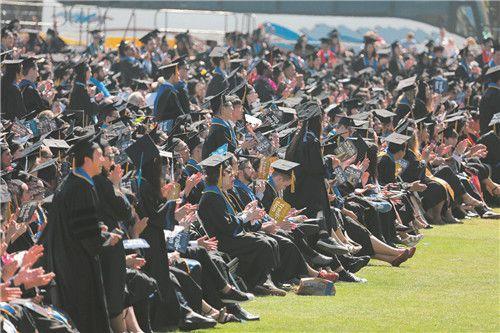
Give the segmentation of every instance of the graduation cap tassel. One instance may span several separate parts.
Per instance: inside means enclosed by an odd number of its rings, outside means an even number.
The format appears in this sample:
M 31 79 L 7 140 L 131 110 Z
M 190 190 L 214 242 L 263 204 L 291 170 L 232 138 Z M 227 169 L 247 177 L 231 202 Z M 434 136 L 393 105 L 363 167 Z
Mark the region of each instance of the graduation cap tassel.
M 295 193 L 295 180 L 296 180 L 294 171 L 292 169 L 291 182 L 291 193 Z
M 6 211 L 6 220 L 10 219 L 10 218 L 12 211 L 12 205 L 10 201 L 9 200 L 8 205 Z
M 222 164 L 219 169 L 219 173 L 218 186 L 221 190 L 222 188 Z
M 144 153 L 141 153 L 141 156 L 138 170 L 136 175 L 138 187 L 142 186 L 141 185 L 142 179 L 142 166 Z
M 75 159 L 73 156 L 72 163 L 72 169 L 75 170 Z
M 125 166 L 125 174 L 127 174 L 128 173 L 129 163 L 127 162 Z

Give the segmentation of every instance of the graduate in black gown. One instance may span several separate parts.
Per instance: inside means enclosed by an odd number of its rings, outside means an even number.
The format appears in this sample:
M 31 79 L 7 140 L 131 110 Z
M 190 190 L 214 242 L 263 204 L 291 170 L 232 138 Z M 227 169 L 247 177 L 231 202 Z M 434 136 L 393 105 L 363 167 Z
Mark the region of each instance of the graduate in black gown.
M 104 153 L 104 160 L 102 172 L 100 174 L 93 177 L 99 198 L 98 214 L 100 219 L 107 226 L 109 231 L 119 229 L 125 232 L 125 223 L 132 219 L 132 214 L 131 207 L 119 190 L 115 189 L 115 185 L 113 181 L 118 185 L 122 174 L 121 167 L 112 164 L 112 152 L 111 148 L 106 141 L 102 146 Z M 125 291 L 126 275 L 125 250 L 121 240 L 114 246 L 105 248 L 100 257 L 103 277 L 103 281 L 107 299 L 108 311 L 113 329 L 120 328 L 119 323 L 122 319 L 122 312 L 125 307 Z
M 91 123 L 97 123 L 98 119 L 97 120 L 99 106 L 90 96 L 87 90 L 87 83 L 91 76 L 91 70 L 86 61 L 81 61 L 74 67 L 75 77 L 73 87 L 71 93 L 70 93 L 68 109 L 71 110 L 84 110 L 83 115 L 79 113 L 77 117 L 76 122 L 78 125 L 83 124 L 84 127 Z
M 1 105 L 2 119 L 13 120 L 17 117 L 19 119 L 27 115 L 27 111 L 23 99 L 22 95 L 17 83 L 20 81 L 22 72 L 21 67 L 22 60 L 2 60 L 2 66 L 5 67 L 1 82 Z
M 491 128 L 489 124 L 494 115 L 500 111 L 500 65 L 489 69 L 486 75 L 489 80 L 488 87 L 481 100 L 479 108 L 480 118 L 480 134 L 483 135 L 489 132 Z
M 163 121 L 168 120 L 172 122 L 178 117 L 184 114 L 189 114 L 189 104 L 185 105 L 181 103 L 180 98 L 181 92 L 175 87 L 179 82 L 178 63 L 173 63 L 159 68 L 165 80 L 165 81 L 158 89 L 155 101 L 154 116 L 159 121 Z
M 273 258 L 272 249 L 268 242 L 244 230 L 243 223 L 260 219 L 264 214 L 264 210 L 254 209 L 245 212 L 246 217 L 244 219 L 236 216 L 236 210 L 232 206 L 225 191 L 233 187 L 234 177 L 232 168 L 229 163 L 230 155 L 213 155 L 199 164 L 205 168 L 207 185 L 200 201 L 198 213 L 205 229 L 210 237 L 216 237 L 218 241 L 218 248 L 231 256 L 239 258 L 238 273 L 244 280 L 249 290 L 253 290 L 256 286 L 265 282 L 269 273 L 275 268 Z
M 37 89 L 37 81 L 39 74 L 37 64 L 35 58 L 28 58 L 23 61 L 23 68 L 22 70 L 24 78 L 20 83 L 19 86 L 23 96 L 23 100 L 27 111 L 31 113 L 31 112 L 36 111 L 38 113 L 44 110 L 51 109 L 48 101 L 42 97 Z
M 213 114 L 212 123 L 207 137 L 203 145 L 202 154 L 202 158 L 205 159 L 209 157 L 211 153 L 212 153 L 222 146 L 227 145 L 227 151 L 233 153 L 234 153 L 238 145 L 235 131 L 228 121 L 232 119 L 233 111 L 232 103 L 226 100 L 224 92 L 224 90 L 209 100 Z
M 44 246 L 46 250 L 46 267 L 56 273 L 56 286 L 51 289 L 51 301 L 57 306 L 67 312 L 80 332 L 92 333 L 97 332 L 111 332 L 99 257 L 103 250 L 103 246 L 106 239 L 103 235 L 98 213 L 99 198 L 92 177 L 100 174 L 103 160 L 102 151 L 98 145 L 92 142 L 94 137 L 90 133 L 73 146 L 75 168 L 68 176 L 54 197 L 50 211 L 44 238 Z M 109 234 L 108 238 L 111 246 L 115 245 L 120 237 L 114 234 Z
M 212 73 L 212 77 L 207 86 L 206 96 L 214 96 L 223 91 L 229 89 L 230 85 L 227 79 L 226 67 L 227 61 L 226 59 L 227 55 L 227 48 L 223 47 L 215 47 L 211 52 L 209 56 L 213 64 L 214 69 Z

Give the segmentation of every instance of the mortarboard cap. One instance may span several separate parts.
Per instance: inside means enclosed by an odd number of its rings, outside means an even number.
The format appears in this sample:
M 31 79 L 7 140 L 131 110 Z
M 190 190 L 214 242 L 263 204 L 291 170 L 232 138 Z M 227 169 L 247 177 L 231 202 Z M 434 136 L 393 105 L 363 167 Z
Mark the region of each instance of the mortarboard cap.
M 300 120 L 307 120 L 311 119 L 315 117 L 321 116 L 322 112 L 321 107 L 315 101 L 311 101 L 301 105 L 297 108 L 297 114 Z
M 135 142 L 131 145 L 125 149 L 126 154 L 129 156 L 135 166 L 139 168 L 160 155 L 159 150 L 149 135 L 150 134 L 145 134 Z
M 176 71 L 178 67 L 178 63 L 170 63 L 170 64 L 163 66 L 162 66 L 158 68 L 164 77 L 166 79 L 170 78 Z
M 300 165 L 301 164 L 290 161 L 282 159 L 279 159 L 272 163 L 271 166 L 273 169 L 286 174 L 291 174 L 293 169 Z
M 226 103 L 225 96 L 226 90 L 224 90 L 211 97 L 206 98 L 205 102 L 211 103 L 210 104 L 210 108 L 211 108 L 213 112 L 218 113 L 220 110 L 221 106 L 225 103 Z
M 375 109 L 370 111 L 374 113 L 373 114 L 382 120 L 385 119 L 390 118 L 396 115 L 396 114 L 385 109 Z
M 497 112 L 492 118 L 488 125 L 488 126 L 492 126 L 496 125 L 500 123 L 500 112 Z
M 210 58 L 222 58 L 227 55 L 228 48 L 226 47 L 217 46 L 213 48 L 209 55 Z
M 396 90 L 399 91 L 407 91 L 412 89 L 416 87 L 415 82 L 416 84 L 416 76 L 412 76 L 412 77 L 405 79 L 399 81 Z
M 396 133 L 392 133 L 384 139 L 386 141 L 390 143 L 393 143 L 398 145 L 402 145 L 407 142 L 410 138 L 410 136 L 407 136 L 402 134 Z
M 222 155 L 216 154 L 212 155 L 207 158 L 199 163 L 200 166 L 207 168 L 213 168 L 218 166 L 225 162 L 231 158 L 231 154 L 227 153 Z

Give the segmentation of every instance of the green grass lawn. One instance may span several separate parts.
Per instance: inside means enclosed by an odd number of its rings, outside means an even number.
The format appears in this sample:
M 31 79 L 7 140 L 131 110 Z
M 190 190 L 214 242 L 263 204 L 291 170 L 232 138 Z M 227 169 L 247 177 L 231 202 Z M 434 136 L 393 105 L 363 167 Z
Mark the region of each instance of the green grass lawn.
M 433 229 L 424 231 L 425 237 L 419 244 L 415 256 L 399 268 L 394 268 L 385 263 L 374 260 L 357 274 L 368 279 L 367 284 L 354 284 L 340 283 L 336 284 L 337 296 L 327 297 L 297 296 L 290 292 L 285 298 L 273 297 L 260 298 L 244 305 L 246 309 L 261 316 L 261 321 L 238 324 L 218 325 L 216 330 L 222 332 L 263 332 L 280 331 L 285 332 L 406 331 L 475 331 L 500 332 L 499 253 L 500 220 L 483 220 L 473 219 L 459 225 L 438 226 Z

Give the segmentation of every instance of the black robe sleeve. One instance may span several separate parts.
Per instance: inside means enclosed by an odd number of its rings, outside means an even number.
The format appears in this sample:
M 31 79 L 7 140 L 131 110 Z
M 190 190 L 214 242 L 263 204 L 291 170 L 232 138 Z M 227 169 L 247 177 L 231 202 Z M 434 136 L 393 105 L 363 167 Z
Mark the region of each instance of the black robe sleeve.
M 159 96 L 158 102 L 158 117 L 160 121 L 172 119 L 176 119 L 179 115 L 185 114 L 179 101 L 177 93 L 171 90 L 167 89 Z
M 395 164 L 390 158 L 388 155 L 383 155 L 379 160 L 377 167 L 378 167 L 378 182 L 383 186 L 390 183 L 394 183 L 396 181 L 395 176 Z
M 2 119 L 13 120 L 17 117 L 18 119 L 23 117 L 28 114 L 22 97 L 21 91 L 15 86 L 6 82 L 4 83 L 2 82 L 1 90 L 1 95 Z
M 205 229 L 211 237 L 215 236 L 219 239 L 232 239 L 235 231 L 239 226 L 240 221 L 236 217 L 229 214 L 226 210 L 226 205 L 223 198 L 214 193 L 207 192 L 202 195 L 200 202 L 198 211 L 204 227 Z
M 40 112 L 46 110 L 50 108 L 48 101 L 44 100 L 36 89 L 31 86 L 26 86 L 22 91 L 23 98 L 26 109 L 29 112 L 35 111 Z
M 80 86 L 75 84 L 71 93 L 70 98 L 70 102 L 68 108 L 70 110 L 84 110 L 84 114 L 86 118 L 85 121 L 86 124 L 90 123 L 90 119 L 98 114 L 98 105 L 96 102 L 92 101 L 85 87 Z M 82 123 L 84 119 L 81 118 L 76 120 L 78 125 Z
M 271 207 L 273 202 L 276 197 L 274 191 L 268 183 L 266 181 L 265 189 L 263 197 L 261 201 L 262 206 L 263 206 L 267 213 L 269 213 Z
M 221 126 L 216 125 L 212 125 L 210 129 L 209 133 L 203 145 L 202 150 L 202 159 L 206 159 L 211 153 L 224 144 L 228 142 L 228 150 L 234 152 L 235 146 L 233 150 L 230 150 L 233 146 L 228 139 L 226 135 L 226 130 Z

